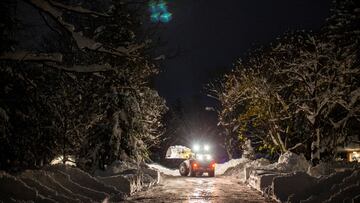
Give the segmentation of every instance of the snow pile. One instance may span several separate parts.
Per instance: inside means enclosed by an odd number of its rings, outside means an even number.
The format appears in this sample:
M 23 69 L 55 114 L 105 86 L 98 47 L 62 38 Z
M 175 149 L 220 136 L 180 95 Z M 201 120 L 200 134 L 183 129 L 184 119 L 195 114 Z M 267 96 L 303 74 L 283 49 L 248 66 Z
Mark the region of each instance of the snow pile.
M 281 175 L 273 178 L 272 185 L 272 194 L 271 194 L 274 199 L 280 202 L 284 202 L 290 200 L 289 202 L 298 202 L 302 199 L 297 198 L 304 195 L 300 195 L 307 192 L 312 188 L 313 188 L 316 183 L 316 178 L 313 177 L 304 172 L 296 172 L 294 173 L 287 174 L 285 175 Z
M 341 163 L 337 162 L 329 163 L 322 163 L 317 166 L 312 167 L 303 155 L 298 155 L 288 152 L 280 156 L 278 162 L 271 164 L 266 160 L 262 159 L 253 161 L 245 159 L 238 161 L 238 164 L 233 167 L 228 168 L 224 174 L 234 176 L 247 183 L 252 187 L 271 197 L 278 202 L 302 202 L 306 203 L 329 202 L 342 202 L 345 200 L 349 202 L 359 202 L 360 198 L 360 171 L 359 164 Z
M 24 183 L 24 182 L 17 178 L 3 172 L 0 172 L 0 202 L 10 202 L 23 201 L 50 202 L 54 202 L 49 199 L 45 198 L 42 196 L 35 190 Z
M 235 168 L 245 164 L 249 162 L 250 162 L 250 160 L 245 158 L 242 158 L 238 159 L 232 159 L 227 162 L 220 164 L 216 164 L 215 170 L 215 174 L 218 175 L 223 175 L 221 174 L 230 175 L 228 171 L 228 174 L 225 174 L 228 170 L 235 169 Z
M 329 163 L 327 163 L 321 162 L 321 163 L 313 167 L 309 167 L 308 170 L 308 174 L 315 177 L 319 177 L 318 178 L 325 175 L 329 175 L 335 172 L 335 168 Z
M 302 172 L 289 174 L 285 176 L 281 176 L 274 178 L 272 189 L 272 197 L 278 201 L 283 202 L 285 201 L 292 202 L 315 203 L 320 202 L 359 202 L 360 192 L 360 169 L 348 170 L 350 171 L 339 172 L 320 178 L 316 178 Z
M 0 171 L 0 202 L 29 202 L 33 201 L 38 202 L 68 202 L 72 203 L 79 202 L 118 202 L 124 200 L 126 196 L 132 194 L 137 191 L 147 188 L 159 183 L 160 179 L 160 173 L 144 165 L 137 169 L 130 169 L 134 164 L 123 164 L 115 163 L 107 172 L 102 174 L 103 175 L 112 173 L 108 176 L 94 177 L 87 173 L 75 167 L 67 165 L 52 165 L 44 167 L 42 170 L 27 170 L 16 176 L 13 176 L 4 172 Z M 118 174 L 112 174 L 116 172 Z
M 238 164 L 235 165 L 235 166 L 227 168 L 224 173 L 224 175 L 231 176 L 235 176 L 241 180 L 242 182 L 246 182 L 247 178 L 248 179 L 251 172 L 252 171 L 256 169 L 262 168 L 269 165 L 271 163 L 267 160 L 262 158 L 260 159 L 255 160 L 251 160 L 244 158 L 242 158 L 238 160 Z
M 310 166 L 310 164 L 306 159 L 303 154 L 299 155 L 296 154 L 289 151 L 280 156 L 278 160 L 278 162 L 273 165 L 274 169 L 281 171 L 290 171 L 288 172 L 301 171 L 306 172 Z
M 53 171 L 56 170 L 60 171 L 69 175 L 71 180 L 75 182 L 80 183 L 87 186 L 90 189 L 106 193 L 112 195 L 117 194 L 120 192 L 119 191 L 112 187 L 104 184 L 94 177 L 87 173 L 77 168 L 68 166 L 60 165 L 56 165 L 54 166 L 46 167 L 45 170 Z
M 155 163 L 151 164 L 148 164 L 149 167 L 158 171 L 166 175 L 173 176 L 180 176 L 179 170 L 177 169 L 170 169 Z
M 128 196 L 136 192 L 152 186 L 159 183 L 161 178 L 160 176 L 160 172 L 154 169 L 150 169 L 148 165 L 144 164 L 137 165 L 133 163 L 127 162 L 117 161 L 112 164 L 104 171 L 97 170 L 95 174 L 99 180 L 103 182 L 116 188 L 116 189 L 126 193 Z

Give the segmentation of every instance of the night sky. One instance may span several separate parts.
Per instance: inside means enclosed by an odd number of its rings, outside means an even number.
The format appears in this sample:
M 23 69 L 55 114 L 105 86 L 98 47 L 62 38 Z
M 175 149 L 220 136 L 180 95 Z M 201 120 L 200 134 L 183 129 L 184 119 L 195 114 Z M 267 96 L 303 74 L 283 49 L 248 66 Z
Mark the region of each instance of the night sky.
M 174 0 L 169 2 L 169 11 L 173 13 L 173 20 L 162 26 L 160 32 L 161 38 L 166 44 L 161 51 L 165 54 L 171 55 L 180 51 L 176 57 L 164 61 L 162 65 L 162 71 L 156 80 L 156 88 L 169 104 L 180 98 L 185 101 L 195 96 L 202 97 L 205 106 L 209 101 L 202 92 L 204 84 L 214 79 L 214 72 L 222 72 L 230 70 L 234 61 L 253 48 L 268 44 L 288 30 L 319 30 L 329 13 L 332 0 L 226 0 L 222 1 L 216 0 Z

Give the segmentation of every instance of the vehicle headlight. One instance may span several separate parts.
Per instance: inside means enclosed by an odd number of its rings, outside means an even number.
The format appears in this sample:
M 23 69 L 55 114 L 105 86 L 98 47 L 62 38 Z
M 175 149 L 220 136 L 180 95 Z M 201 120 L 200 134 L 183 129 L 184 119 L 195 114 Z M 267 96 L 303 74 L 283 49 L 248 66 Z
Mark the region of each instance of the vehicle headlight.
M 202 155 L 198 155 L 198 160 L 202 161 L 203 159 L 204 161 L 204 156 Z
M 196 152 L 200 150 L 200 146 L 198 145 L 194 145 L 193 148 L 194 152 Z
M 210 150 L 210 146 L 208 145 L 204 145 L 204 149 L 205 151 L 209 151 Z
M 206 155 L 206 160 L 210 160 L 208 161 L 212 160 L 212 156 L 210 155 Z

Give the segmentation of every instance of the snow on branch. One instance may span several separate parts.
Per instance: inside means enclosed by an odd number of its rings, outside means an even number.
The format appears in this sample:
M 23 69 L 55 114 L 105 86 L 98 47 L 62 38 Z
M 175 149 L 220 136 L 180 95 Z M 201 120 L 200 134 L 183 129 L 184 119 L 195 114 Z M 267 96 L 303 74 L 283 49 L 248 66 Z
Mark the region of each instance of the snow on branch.
M 55 63 L 48 62 L 44 64 L 48 66 L 66 71 L 72 72 L 87 73 L 102 72 L 114 70 L 111 66 L 111 65 L 107 63 L 103 64 L 82 65 L 76 65 L 69 67 L 58 65 Z
M 63 12 L 53 6 L 46 0 L 29 0 L 32 5 L 44 12 L 48 14 L 56 21 L 61 25 L 70 33 L 76 44 L 79 49 L 87 49 L 99 52 L 105 53 L 116 56 L 129 56 L 133 54 L 137 50 L 145 47 L 145 44 L 138 44 L 128 48 L 124 47 L 112 48 L 106 48 L 101 42 L 97 42 L 93 39 L 83 36 L 82 32 L 75 32 L 75 26 L 69 23 L 65 22 L 62 18 Z
M 5 52 L 0 54 L 0 60 L 5 60 L 24 61 L 40 61 L 56 62 L 62 62 L 63 55 L 59 53 L 34 53 L 26 51 L 18 51 L 16 52 Z
M 90 14 L 95 16 L 108 17 L 110 16 L 106 14 L 94 11 L 84 8 L 80 6 L 73 6 L 67 5 L 51 0 L 49 0 L 49 3 L 54 6 L 59 8 L 74 12 L 84 14 Z

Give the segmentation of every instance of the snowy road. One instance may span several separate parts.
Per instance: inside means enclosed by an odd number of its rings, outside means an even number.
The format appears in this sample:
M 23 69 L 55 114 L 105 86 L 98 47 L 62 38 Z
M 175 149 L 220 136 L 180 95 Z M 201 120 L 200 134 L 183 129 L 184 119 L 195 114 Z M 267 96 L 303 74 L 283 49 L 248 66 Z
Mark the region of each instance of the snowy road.
M 210 203 L 219 202 L 257 202 L 261 203 L 268 202 L 273 202 L 273 201 L 266 199 L 258 192 L 252 189 L 230 177 L 220 176 L 214 178 L 204 177 L 190 177 L 172 176 L 167 178 L 159 185 L 147 191 L 140 192 L 129 198 L 127 202 L 190 202 L 188 203 L 195 202 L 203 203 L 212 202 Z

